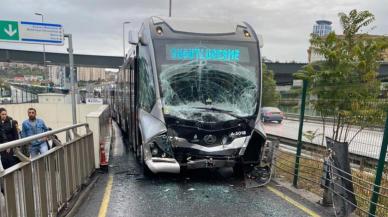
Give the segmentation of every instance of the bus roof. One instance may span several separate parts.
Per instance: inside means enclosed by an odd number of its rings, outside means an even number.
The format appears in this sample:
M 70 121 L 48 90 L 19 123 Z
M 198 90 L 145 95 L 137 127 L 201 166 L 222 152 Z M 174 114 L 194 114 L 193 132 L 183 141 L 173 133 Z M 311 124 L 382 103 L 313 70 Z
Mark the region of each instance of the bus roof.
M 190 19 L 186 18 L 166 17 L 157 17 L 155 16 L 151 18 L 154 25 L 165 23 L 175 32 L 195 33 L 204 34 L 228 34 L 235 33 L 238 27 L 247 28 L 246 24 L 227 21 L 222 20 L 206 19 Z

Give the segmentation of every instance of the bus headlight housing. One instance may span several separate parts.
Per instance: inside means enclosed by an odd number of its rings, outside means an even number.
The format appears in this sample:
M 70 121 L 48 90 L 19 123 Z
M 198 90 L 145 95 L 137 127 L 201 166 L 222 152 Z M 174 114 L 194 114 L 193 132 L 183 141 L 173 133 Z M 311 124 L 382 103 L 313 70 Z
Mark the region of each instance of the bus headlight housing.
M 166 158 L 170 158 L 174 156 L 172 149 L 171 142 L 169 138 L 168 138 L 166 134 L 163 134 L 155 136 L 149 143 L 148 142 L 152 157 L 159 157 Z
M 162 35 L 163 34 L 163 30 L 162 27 L 158 26 L 156 28 L 156 32 L 158 35 Z

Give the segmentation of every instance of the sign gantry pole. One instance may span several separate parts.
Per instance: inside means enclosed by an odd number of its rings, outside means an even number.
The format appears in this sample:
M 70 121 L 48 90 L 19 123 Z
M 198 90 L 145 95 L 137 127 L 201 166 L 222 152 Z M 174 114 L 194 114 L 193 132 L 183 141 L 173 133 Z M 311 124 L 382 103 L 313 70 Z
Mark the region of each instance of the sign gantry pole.
M 64 36 L 68 38 L 68 44 L 69 62 L 70 73 L 71 91 L 71 96 L 72 112 L 72 116 L 73 124 L 75 124 L 77 123 L 76 112 L 76 108 L 75 85 L 74 67 L 73 48 L 72 39 L 72 35 L 70 34 L 65 34 Z

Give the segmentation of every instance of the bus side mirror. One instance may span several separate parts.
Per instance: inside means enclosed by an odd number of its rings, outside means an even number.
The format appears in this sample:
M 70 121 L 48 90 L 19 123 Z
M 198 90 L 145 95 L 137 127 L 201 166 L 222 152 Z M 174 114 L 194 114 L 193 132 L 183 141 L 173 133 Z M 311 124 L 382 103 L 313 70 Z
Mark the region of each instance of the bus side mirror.
M 138 35 L 131 30 L 130 30 L 128 34 L 128 42 L 133 45 L 134 45 L 138 44 L 139 40 L 139 39 Z
M 139 37 L 139 41 L 141 45 L 147 45 L 147 43 L 148 45 L 147 40 L 144 36 L 145 35 L 140 35 Z
M 263 36 L 259 34 L 260 35 L 256 35 L 258 36 L 259 47 L 262 48 L 263 48 L 264 44 L 263 40 Z

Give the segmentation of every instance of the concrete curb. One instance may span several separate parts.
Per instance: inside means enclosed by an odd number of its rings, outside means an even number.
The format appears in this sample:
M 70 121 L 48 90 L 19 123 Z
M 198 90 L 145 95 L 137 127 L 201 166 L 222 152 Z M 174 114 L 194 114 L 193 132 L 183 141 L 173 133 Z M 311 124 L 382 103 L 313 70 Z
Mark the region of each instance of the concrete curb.
M 332 206 L 326 207 L 318 203 L 321 199 L 321 196 L 315 194 L 305 189 L 299 188 L 294 188 L 291 183 L 282 180 L 278 178 L 273 178 L 272 181 L 277 187 L 282 187 L 296 195 L 306 200 L 310 203 L 310 209 L 314 207 L 316 207 L 312 210 L 318 211 L 318 209 L 320 214 L 324 214 L 324 216 L 330 216 L 334 217 L 334 214 Z
M 64 210 L 63 213 L 58 215 L 58 216 L 63 217 L 71 217 L 75 216 L 81 206 L 85 201 L 88 197 L 91 191 L 100 177 L 100 175 L 97 171 L 93 176 L 91 181 L 90 182 L 87 186 L 87 187 L 83 189 L 73 203 L 74 204 L 70 204 L 68 209 Z
M 272 179 L 275 184 L 279 186 L 281 186 L 296 194 L 301 196 L 312 203 L 317 203 L 321 198 L 320 196 L 313 193 L 304 189 L 300 188 L 294 188 L 291 183 L 286 182 L 281 180 L 277 178 L 273 179 Z

